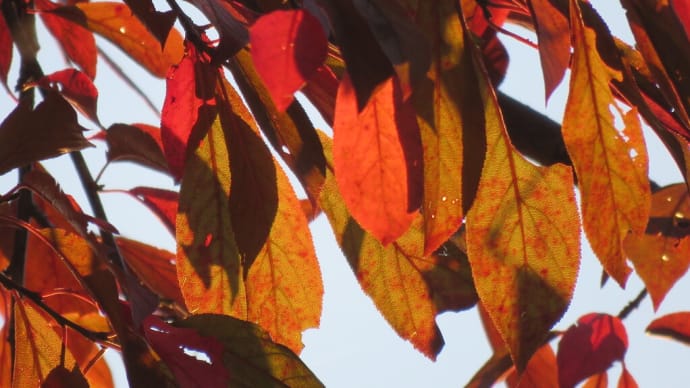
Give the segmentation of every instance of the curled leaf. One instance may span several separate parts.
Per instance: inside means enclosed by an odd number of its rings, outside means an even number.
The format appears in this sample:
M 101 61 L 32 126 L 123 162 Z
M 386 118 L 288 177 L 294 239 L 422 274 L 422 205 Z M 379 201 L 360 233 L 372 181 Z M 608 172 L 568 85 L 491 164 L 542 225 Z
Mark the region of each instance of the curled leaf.
M 690 312 L 677 312 L 675 313 L 668 314 L 656 319 L 647 326 L 646 331 L 648 332 L 657 335 L 669 337 L 687 345 L 690 345 Z

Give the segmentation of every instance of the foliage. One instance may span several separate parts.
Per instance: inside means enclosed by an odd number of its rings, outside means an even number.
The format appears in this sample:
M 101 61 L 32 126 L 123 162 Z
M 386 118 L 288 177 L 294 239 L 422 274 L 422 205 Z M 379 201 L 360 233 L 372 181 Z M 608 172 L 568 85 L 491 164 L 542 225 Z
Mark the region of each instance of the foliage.
M 319 326 L 323 286 L 308 222 L 323 211 L 361 287 L 396 332 L 432 360 L 445 344 L 435 316 L 478 306 L 494 354 L 468 384 L 486 387 L 505 378 L 509 386 L 606 385 L 611 364 L 624 363 L 618 386 L 638 386 L 624 362 L 629 340 L 624 320 L 649 291 L 655 310 L 690 264 L 687 184 L 658 188 L 648 179 L 648 156 L 641 129 L 642 120 L 656 132 L 686 178 L 690 177 L 690 1 L 621 0 L 637 44 L 632 48 L 613 36 L 589 2 L 574 0 L 348 0 L 258 1 L 190 0 L 206 20 L 192 20 L 175 0 L 167 0 L 167 10 L 149 0 L 119 2 L 0 0 L 0 80 L 18 103 L 0 125 L 0 173 L 19 170 L 19 182 L 0 201 L 0 317 L 0 386 L 112 386 L 110 371 L 102 356 L 107 347 L 121 352 L 131 386 L 269 386 L 314 387 L 322 384 L 300 359 L 302 331 Z M 176 239 L 176 253 L 125 238 L 109 223 L 99 197 L 103 190 L 79 151 L 98 142 L 105 143 L 107 164 L 126 160 L 174 178 L 180 191 L 138 186 L 126 192 L 153 212 Z M 159 127 L 137 123 L 102 123 L 98 117 L 97 61 L 113 62 L 100 49 L 94 35 L 107 39 L 154 76 L 167 79 Z M 607 275 L 623 288 L 634 268 L 647 289 L 618 315 L 587 313 L 563 333 L 549 331 L 569 307 L 579 270 L 581 230 L 585 234 Z M 570 69 L 569 94 L 561 127 L 496 90 L 510 63 L 497 35 L 506 34 L 538 49 L 548 98 Z M 94 212 L 88 215 L 39 162 L 69 152 Z M 40 18 L 72 66 L 44 75 L 34 19 Z M 647 331 L 689 343 L 688 311 L 654 319 Z M 515 23 L 536 33 L 537 44 L 503 28 Z M 314 128 L 309 116 L 319 114 L 332 126 L 332 137 Z M 12 63 L 20 67 L 14 93 L 9 83 Z M 80 124 L 79 115 L 90 121 L 88 129 Z

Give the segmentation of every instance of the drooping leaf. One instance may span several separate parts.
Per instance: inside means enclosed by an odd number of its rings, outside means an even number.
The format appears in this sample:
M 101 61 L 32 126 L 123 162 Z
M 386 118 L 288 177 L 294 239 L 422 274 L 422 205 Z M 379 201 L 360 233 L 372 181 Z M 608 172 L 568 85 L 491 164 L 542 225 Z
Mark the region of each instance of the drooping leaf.
M 176 14 L 172 11 L 161 12 L 156 10 L 155 6 L 151 0 L 123 0 L 129 6 L 135 16 L 140 20 L 159 42 L 162 48 L 163 48 L 176 20 Z
M 559 385 L 564 388 L 572 387 L 590 376 L 606 372 L 614 361 L 622 361 L 627 350 L 628 342 L 627 333 L 620 319 L 607 314 L 591 313 L 578 319 L 577 324 L 570 327 L 563 335 L 560 341 L 557 356 Z
M 90 78 L 86 74 L 74 69 L 65 69 L 45 76 L 35 82 L 42 87 L 55 89 L 66 99 L 70 102 L 87 117 L 97 123 L 99 122 L 97 112 L 97 107 L 98 91 Z
M 524 388 L 558 388 L 558 368 L 555 354 L 550 344 L 546 344 L 539 348 L 534 354 L 528 363 L 526 368 L 520 376 L 515 369 L 507 376 L 508 387 L 513 388 L 523 387 Z
M 134 240 L 120 237 L 116 240 L 120 253 L 127 264 L 137 276 L 137 278 L 153 291 L 160 296 L 175 301 L 184 307 L 184 299 L 182 296 L 178 282 L 175 264 L 175 254 Z
M 318 20 L 308 12 L 304 10 L 278 10 L 260 17 L 250 29 L 251 54 L 257 71 L 261 76 L 272 97 L 278 111 L 285 111 L 294 98 L 293 94 L 301 88 L 317 70 L 326 58 L 328 42 L 323 29 Z
M 222 344 L 222 360 L 230 378 L 230 386 L 260 387 L 267 386 L 300 388 L 324 387 L 318 379 L 294 353 L 287 348 L 272 341 L 269 335 L 257 325 L 227 316 L 205 314 L 193 316 L 179 323 L 179 328 L 187 328 L 195 330 L 205 342 L 211 342 L 211 339 Z
M 636 381 L 632 375 L 629 371 L 624 365 L 619 379 L 617 387 L 620 388 L 638 388 L 638 385 Z
M 423 160 L 419 130 L 412 105 L 402 100 L 400 88 L 395 77 L 389 78 L 372 96 L 362 111 L 358 111 L 355 92 L 348 76 L 344 76 L 339 87 L 335 114 L 333 147 L 335 176 L 339 189 L 350 212 L 362 227 L 386 245 L 397 239 L 410 227 L 421 200 L 422 188 Z
M 249 320 L 258 324 L 267 331 L 275 342 L 283 344 L 299 355 L 302 348 L 301 334 L 305 329 L 318 327 L 321 318 L 323 287 L 320 271 L 307 221 L 286 175 L 276 166 L 278 197 L 278 206 L 276 215 L 267 240 L 248 271 L 247 280 L 248 316 Z
M 217 94 L 220 123 L 227 132 L 226 142 L 230 156 L 230 174 L 232 178 L 230 193 L 230 212 L 236 244 L 240 254 L 245 275 L 265 243 L 275 219 L 278 205 L 278 196 L 276 182 L 276 169 L 270 152 L 258 133 L 252 117 L 239 96 L 228 82 L 218 84 Z
M 536 167 L 517 152 L 511 143 L 502 120 L 495 95 L 486 78 L 479 76 L 478 80 L 485 113 L 487 153 L 475 200 L 466 218 L 468 255 L 478 295 L 510 351 L 513 360 L 519 371 L 524 370 L 532 354 L 541 346 L 551 327 L 564 312 L 572 296 L 579 264 L 579 227 L 577 210 L 574 197 L 572 172 L 568 167 L 558 164 L 548 167 Z
M 226 142 L 227 136 L 218 117 L 196 150 L 190 157 L 186 164 L 182 181 L 176 224 L 177 256 L 177 269 L 178 279 L 187 308 L 191 313 L 202 312 L 222 313 L 242 318 L 246 317 L 246 297 L 241 257 L 235 241 L 230 210 L 230 189 L 231 185 L 230 158 Z
M 560 12 L 550 0 L 529 0 L 528 3 L 531 9 L 539 44 L 539 52 L 545 84 L 545 96 L 547 101 L 562 80 L 569 66 L 570 56 L 570 47 L 569 22 L 567 16 Z
M 161 114 L 161 136 L 165 155 L 172 175 L 178 180 L 182 177 L 186 159 L 191 151 L 197 147 L 197 143 L 206 133 L 213 122 L 216 115 L 214 92 L 214 87 L 216 83 L 217 71 L 209 63 L 209 59 L 196 51 L 195 47 L 191 42 L 187 42 L 185 56 L 179 64 L 171 68 L 166 81 L 166 95 Z
M 652 334 L 669 337 L 690 346 L 690 312 L 677 312 L 675 313 L 668 314 L 656 319 L 650 323 L 646 329 L 646 331 Z
M 69 59 L 78 65 L 82 70 L 90 79 L 94 79 L 96 75 L 97 66 L 97 49 L 93 33 L 83 26 L 61 17 L 47 12 L 42 12 L 40 15 L 43 22 L 50 33 L 58 42 Z M 35 7 L 43 11 L 48 11 L 57 8 L 58 4 L 52 2 L 47 0 L 36 0 Z
M 686 184 L 680 183 L 663 188 L 652 195 L 652 206 L 646 232 L 642 235 L 629 235 L 624 242 L 625 252 L 634 265 L 636 273 L 640 276 L 650 294 L 655 309 L 657 309 L 670 289 L 687 271 L 690 264 L 690 202 Z
M 175 231 L 176 216 L 178 209 L 179 193 L 173 191 L 147 187 L 136 187 L 129 190 L 129 193 L 137 198 L 155 214 L 156 214 L 169 231 L 174 235 Z
M 13 42 L 11 32 L 7 25 L 3 15 L 0 15 L 0 80 L 6 89 L 8 88 L 8 75 L 12 60 L 13 52 Z
M 33 109 L 27 100 L 22 100 L 19 104 L 0 124 L 0 175 L 14 168 L 44 159 L 54 157 L 67 152 L 79 150 L 91 146 L 82 133 L 84 129 L 78 124 L 76 114 L 70 104 L 55 92 L 47 92 L 43 101 Z
M 359 226 L 349 213 L 338 191 L 333 172 L 330 168 L 320 199 L 320 204 L 328 218 L 340 246 L 365 293 L 370 296 L 379 310 L 396 332 L 429 358 L 434 359 L 443 345 L 443 340 L 433 318 L 440 312 L 468 308 L 476 302 L 472 280 L 468 272 L 469 268 L 459 258 L 453 257 L 453 250 L 449 249 L 444 257 L 442 248 L 439 254 L 425 257 L 421 226 L 421 217 L 417 217 L 406 234 L 387 246 L 383 246 L 377 239 Z M 327 138 L 321 137 L 328 160 L 332 160 L 331 146 Z
M 321 66 L 307 83 L 302 91 L 308 98 L 321 115 L 325 122 L 332 126 L 334 117 L 335 103 L 339 82 L 333 71 L 327 66 Z
M 216 387 L 231 386 L 231 376 L 223 363 L 223 345 L 216 339 L 212 337 L 202 336 L 195 330 L 190 328 L 177 328 L 167 324 L 157 317 L 149 316 L 143 321 L 143 329 L 147 339 L 151 345 L 166 363 L 171 370 L 180 386 L 189 388 L 196 387 Z M 200 359 L 198 355 L 203 355 L 206 359 Z
M 614 72 L 602 60 L 597 52 L 595 31 L 584 25 L 580 8 L 576 1 L 572 0 L 570 4 L 571 23 L 574 51 L 570 89 L 562 130 L 564 140 L 575 169 L 581 194 L 581 203 L 583 218 L 583 226 L 593 250 L 606 271 L 623 287 L 630 272 L 623 250 L 623 242 L 628 233 L 641 234 L 644 230 L 650 207 L 650 189 L 647 173 L 647 155 L 636 110 L 633 109 L 624 115 L 625 133 L 621 133 L 616 129 L 611 109 L 620 109 L 615 104 L 608 82 L 620 78 L 620 74 Z
M 603 372 L 589 377 L 584 383 L 582 388 L 608 388 L 608 376 L 607 372 Z
M 170 66 L 176 64 L 182 59 L 184 52 L 184 47 L 181 35 L 174 29 L 170 31 L 165 45 L 163 49 L 158 41 L 136 17 L 126 4 L 111 2 L 82 2 L 72 6 L 65 6 L 49 11 L 54 14 L 63 17 L 84 27 L 106 38 L 119 47 L 152 74 L 157 77 L 165 77 Z
M 70 351 L 63 348 L 61 336 L 52 328 L 54 324 L 47 318 L 29 301 L 25 299 L 15 301 L 14 315 L 15 319 L 14 335 L 15 353 L 13 376 L 13 386 L 20 387 L 32 387 L 45 382 L 50 372 L 56 367 L 61 366 L 69 370 L 76 368 L 76 362 Z
M 108 150 L 106 156 L 109 162 L 120 161 L 129 161 L 141 164 L 145 166 L 164 173 L 169 174 L 170 170 L 165 156 L 163 152 L 163 144 L 161 136 L 161 130 L 156 127 L 144 124 L 134 124 L 130 125 L 122 124 L 112 124 L 106 132 L 105 140 L 108 146 Z
M 472 59 L 464 49 L 465 39 L 455 1 L 448 0 L 416 1 L 417 22 L 421 29 L 428 35 L 432 54 L 432 63 L 427 76 L 431 82 L 420 83 L 413 96 L 414 105 L 418 114 L 417 119 L 421 132 L 424 160 L 424 196 L 421 210 L 424 217 L 425 253 L 431 253 L 458 230 L 462 222 L 464 209 L 468 209 L 475 190 L 483 159 L 484 141 L 483 132 L 474 128 L 481 128 L 483 121 L 482 110 L 473 76 Z
M 242 13 L 242 7 L 238 2 L 207 0 L 191 0 L 190 2 L 196 6 L 213 25 L 217 29 L 220 41 L 218 45 L 214 59 L 220 63 L 233 56 L 249 42 L 249 34 L 246 26 L 252 22 L 254 18 L 248 18 L 246 13 Z

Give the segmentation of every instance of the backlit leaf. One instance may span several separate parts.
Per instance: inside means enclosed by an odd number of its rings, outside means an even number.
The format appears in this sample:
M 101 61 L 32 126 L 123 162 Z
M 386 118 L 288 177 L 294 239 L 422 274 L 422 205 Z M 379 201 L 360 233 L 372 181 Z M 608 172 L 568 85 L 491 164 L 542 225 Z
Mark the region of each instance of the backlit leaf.
M 593 250 L 606 271 L 623 287 L 630 272 L 623 250 L 623 241 L 630 232 L 640 234 L 644 231 L 650 207 L 650 188 L 647 176 L 647 155 L 636 110 L 633 109 L 624 115 L 625 132 L 621 133 L 616 129 L 611 109 L 620 109 L 615 103 L 608 83 L 614 79 L 620 79 L 621 75 L 612 71 L 602 60 L 597 52 L 595 31 L 584 25 L 580 8 L 576 1 L 572 0 L 570 13 L 574 51 L 570 89 L 562 130 L 565 143 L 575 169 L 581 194 L 583 226 Z
M 624 365 L 619 379 L 617 387 L 620 388 L 638 388 L 638 385 L 634 378 L 627 368 Z
M 160 12 L 156 10 L 152 0 L 123 0 L 129 6 L 133 13 L 141 21 L 160 43 L 161 47 L 163 47 L 171 30 L 176 20 L 176 14 L 172 11 Z
M 569 66 L 570 56 L 570 40 L 568 18 L 555 7 L 550 0 L 529 0 L 528 3 L 531 9 L 537 34 L 539 45 L 539 52 L 545 84 L 545 94 L 547 101 L 552 93 L 561 82 Z
M 579 318 L 576 325 L 571 326 L 563 335 L 560 341 L 557 356 L 559 372 L 559 385 L 564 388 L 572 387 L 590 376 L 606 372 L 615 360 L 622 361 L 628 346 L 628 340 L 625 328 L 620 320 L 616 317 L 605 314 L 591 313 Z
M 203 340 L 209 342 L 213 339 L 222 344 L 222 359 L 230 377 L 230 386 L 265 387 L 317 388 L 324 386 L 295 354 L 287 348 L 271 340 L 269 335 L 258 326 L 251 323 L 233 318 L 228 316 L 204 314 L 191 317 L 179 323 L 179 327 L 193 329 L 200 335 Z
M 196 150 L 187 161 L 180 191 L 180 197 L 176 225 L 177 255 L 177 270 L 179 283 L 188 310 L 193 313 L 207 312 L 227 314 L 242 318 L 246 317 L 246 297 L 241 257 L 234 238 L 230 207 L 230 189 L 231 185 L 230 158 L 226 142 L 227 135 L 218 117 Z
M 215 58 L 219 63 L 233 56 L 242 48 L 246 45 L 249 40 L 249 34 L 246 26 L 253 21 L 247 18 L 239 9 L 241 6 L 238 2 L 209 0 L 192 0 L 189 2 L 196 6 L 213 25 L 217 29 L 220 41 L 217 47 Z
M 224 387 L 231 386 L 231 376 L 223 364 L 223 345 L 216 339 L 212 337 L 202 337 L 196 330 L 189 328 L 178 328 L 171 326 L 154 316 L 148 316 L 143 323 L 143 329 L 146 337 L 152 346 L 165 362 L 175 376 L 178 383 L 182 387 Z M 207 360 L 198 358 L 202 354 Z
M 81 25 L 109 40 L 124 51 L 153 75 L 161 78 L 167 75 L 169 67 L 179 62 L 184 53 L 184 47 L 181 35 L 175 30 L 171 30 L 163 49 L 158 41 L 136 17 L 126 4 L 111 2 L 82 2 L 72 6 L 65 6 L 49 11 Z
M 434 359 L 443 345 L 441 334 L 435 323 L 435 316 L 443 311 L 467 308 L 475 304 L 474 288 L 466 266 L 462 264 L 462 260 L 452 257 L 452 250 L 436 255 L 424 256 L 424 252 L 420 215 L 402 237 L 385 247 L 372 235 L 361 228 L 349 213 L 337 189 L 333 171 L 329 169 L 326 182 L 321 195 L 320 204 L 328 218 L 340 246 L 365 293 L 370 296 L 381 313 L 397 333 L 428 357 Z M 330 143 L 324 143 L 327 139 L 322 137 L 327 158 L 332 160 Z
M 258 133 L 252 117 L 240 97 L 228 82 L 219 83 L 217 93 L 219 115 L 221 124 L 228 134 L 226 139 L 230 160 L 230 167 L 232 179 L 230 194 L 230 213 L 236 245 L 241 256 L 245 275 L 266 241 L 275 218 L 278 205 L 278 196 L 276 184 L 276 169 L 270 152 Z
M 67 329 L 66 334 L 65 343 L 67 347 L 73 354 L 79 367 L 83 372 L 91 387 L 106 388 L 114 388 L 113 377 L 109 367 L 101 351 L 101 347 L 97 344 L 77 333 L 71 329 Z M 95 356 L 99 358 L 94 362 Z
M 624 242 L 625 252 L 634 265 L 636 273 L 640 276 L 651 296 L 655 309 L 657 309 L 670 289 L 687 271 L 690 264 L 690 203 L 686 184 L 680 183 L 663 188 L 652 195 L 652 206 L 646 232 L 642 235 L 628 235 Z
M 77 365 L 70 351 L 64 349 L 62 339 L 55 330 L 56 324 L 45 317 L 32 303 L 25 299 L 16 300 L 14 311 L 15 323 L 15 355 L 13 377 L 13 387 L 32 387 L 45 382 L 51 370 L 58 366 L 71 370 Z M 62 356 L 64 350 L 64 359 Z
M 608 375 L 606 371 L 602 373 L 596 374 L 588 378 L 584 383 L 582 388 L 608 388 Z
M 212 124 L 216 115 L 214 93 L 214 88 L 218 75 L 217 71 L 209 63 L 208 58 L 197 52 L 193 44 L 187 42 L 187 50 L 184 57 L 180 63 L 170 69 L 166 83 L 166 95 L 161 114 L 161 136 L 165 155 L 172 175 L 178 180 L 182 177 L 187 154 L 197 147 L 197 143 Z
M 12 307 L 11 294 L 4 288 L 0 286 L 0 317 L 2 317 L 2 323 L 0 327 L 0 386 L 11 387 L 12 367 L 12 354 L 10 342 L 11 338 L 10 334 L 12 329 L 12 323 L 10 319 L 8 319 L 12 313 Z
M 459 229 L 462 222 L 464 209 L 468 209 L 475 190 L 483 158 L 484 140 L 482 131 L 474 129 L 482 126 L 483 118 L 477 89 L 474 82 L 471 56 L 464 49 L 465 39 L 456 7 L 456 2 L 451 0 L 418 1 L 417 22 L 430 39 L 432 56 L 432 63 L 427 76 L 430 82 L 420 83 L 413 96 L 424 149 L 424 192 L 422 211 L 424 216 L 425 252 L 430 254 Z
M 689 40 L 690 40 L 690 0 L 671 0 L 671 5 L 675 13 L 682 25 Z
M 130 125 L 122 124 L 113 124 L 107 129 L 105 139 L 108 146 L 108 150 L 106 156 L 109 162 L 120 161 L 128 161 L 135 162 L 161 172 L 168 174 L 170 173 L 167 160 L 163 152 L 163 143 L 161 137 L 161 130 L 156 127 L 144 124 L 134 124 Z
M 675 313 L 668 314 L 656 319 L 650 323 L 646 329 L 647 332 L 657 335 L 669 337 L 690 346 L 690 312 L 677 312 Z
M 475 199 L 466 219 L 468 255 L 478 295 L 510 351 L 513 360 L 519 371 L 524 370 L 532 354 L 541 346 L 551 327 L 563 314 L 572 296 L 579 264 L 579 224 L 574 195 L 572 171 L 568 167 L 558 164 L 548 167 L 538 167 L 525 160 L 512 145 L 503 123 L 494 93 L 485 77 L 478 79 L 484 106 L 486 127 L 487 151 L 484 167 Z
M 139 280 L 153 291 L 160 296 L 175 301 L 184 307 L 184 301 L 179 287 L 175 265 L 175 254 L 134 240 L 119 237 L 116 241 L 120 252 L 124 260 L 137 276 Z
M 91 145 L 83 136 L 83 128 L 77 123 L 77 116 L 70 104 L 55 92 L 47 92 L 43 101 L 33 109 L 27 100 L 22 100 L 19 104 L 0 124 L 0 175 L 14 168 L 47 158 L 54 157 L 67 152 L 83 149 Z
M 129 190 L 129 193 L 133 195 L 149 208 L 152 212 L 158 216 L 161 221 L 172 234 L 175 235 L 175 225 L 179 199 L 179 193 L 174 191 L 147 187 L 136 187 Z
M 90 78 L 85 74 L 77 70 L 71 69 L 66 69 L 44 76 L 35 83 L 45 88 L 52 88 L 58 91 L 66 99 L 91 120 L 98 123 L 97 108 L 98 91 Z
M 61 17 L 47 12 L 40 13 L 41 19 L 48 30 L 58 42 L 69 59 L 78 65 L 86 75 L 92 79 L 96 77 L 97 63 L 97 49 L 93 33 L 83 26 Z M 46 0 L 36 0 L 35 4 L 37 8 L 43 11 L 47 11 L 57 8 L 59 5 Z
M 339 189 L 350 212 L 360 225 L 385 245 L 397 239 L 410 227 L 421 199 L 422 162 L 421 141 L 413 107 L 408 103 L 402 101 L 401 91 L 396 78 L 389 78 L 372 96 L 362 111 L 358 111 L 355 92 L 348 76 L 344 76 L 339 87 L 335 115 L 333 147 L 335 176 Z
M 335 105 L 335 101 L 339 82 L 335 74 L 329 67 L 324 65 L 319 68 L 302 90 L 304 94 L 314 106 L 329 125 L 333 124 Z
M 278 10 L 260 17 L 250 29 L 251 54 L 257 71 L 261 76 L 270 92 L 276 107 L 280 111 L 284 111 L 293 100 L 293 94 L 302 87 L 324 61 L 326 57 L 328 43 L 323 28 L 317 19 L 305 10 Z
M 59 365 L 52 369 L 45 380 L 41 385 L 41 388 L 89 388 L 89 384 L 80 370 L 75 366 L 71 371 L 61 365 Z
M 539 348 L 534 354 L 528 363 L 526 368 L 520 376 L 514 369 L 507 378 L 508 387 L 513 388 L 521 387 L 526 388 L 558 388 L 558 368 L 555 354 L 550 344 L 546 344 Z
M 4 16 L 0 14 L 0 80 L 7 89 L 8 87 L 8 75 L 12 60 L 13 50 L 13 42 L 11 32 L 5 21 Z

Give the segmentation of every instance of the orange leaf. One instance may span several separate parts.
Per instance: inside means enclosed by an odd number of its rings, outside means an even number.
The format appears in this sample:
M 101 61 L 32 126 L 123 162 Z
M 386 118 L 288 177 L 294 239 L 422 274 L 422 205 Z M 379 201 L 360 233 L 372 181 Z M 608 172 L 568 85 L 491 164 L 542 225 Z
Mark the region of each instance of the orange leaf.
M 548 0 L 529 0 L 528 3 L 532 12 L 533 17 L 539 43 L 539 51 L 544 79 L 546 100 L 548 100 L 552 93 L 561 82 L 569 66 L 570 56 L 570 43 L 569 28 L 567 16 L 562 13 Z
M 341 82 L 338 92 L 335 115 L 333 147 L 335 175 L 338 187 L 350 212 L 360 225 L 385 245 L 389 244 L 408 230 L 420 205 L 422 169 L 421 141 L 413 107 L 408 103 L 402 101 L 400 88 L 395 77 L 389 78 L 372 96 L 362 111 L 358 112 L 355 92 L 347 74 Z
M 179 193 L 174 191 L 147 187 L 136 187 L 129 190 L 128 193 L 132 194 L 153 212 L 173 235 L 175 234 L 175 226 L 179 197 Z
M 97 49 L 93 33 L 80 25 L 48 12 L 42 12 L 40 15 L 43 22 L 48 30 L 58 42 L 70 60 L 77 64 L 91 79 L 95 79 L 97 67 Z M 59 6 L 47 0 L 38 0 L 34 3 L 39 10 L 46 11 L 54 9 Z
M 184 53 L 183 41 L 181 35 L 174 29 L 170 31 L 165 45 L 163 49 L 154 35 L 139 21 L 126 4 L 111 2 L 80 2 L 73 6 L 65 6 L 49 11 L 83 26 L 107 39 L 120 48 L 156 77 L 162 78 L 167 74 L 169 67 L 181 60 Z
M 15 319 L 15 355 L 13 377 L 13 386 L 20 387 L 32 387 L 45 382 L 49 374 L 55 367 L 60 366 L 70 370 L 76 367 L 76 362 L 70 351 L 63 348 L 63 340 L 56 331 L 57 325 L 52 321 L 47 319 L 32 303 L 25 299 L 20 299 L 15 301 L 14 315 Z
M 647 332 L 657 335 L 666 336 L 690 346 L 690 312 L 677 312 L 675 313 L 668 314 L 654 320 L 646 329 Z
M 603 372 L 592 376 L 587 379 L 584 383 L 582 388 L 608 388 L 608 376 L 607 372 Z
M 548 167 L 538 167 L 525 160 L 514 148 L 505 129 L 494 93 L 485 76 L 478 80 L 485 112 L 487 151 L 484 167 L 473 206 L 468 213 L 466 221 L 468 254 L 477 291 L 482 302 L 510 351 L 513 360 L 519 371 L 524 370 L 531 356 L 543 342 L 552 326 L 564 312 L 572 296 L 579 264 L 579 224 L 574 195 L 572 171 L 568 167 L 558 164 Z
M 376 238 L 361 228 L 349 213 L 338 191 L 332 170 L 328 170 L 327 179 L 321 194 L 320 204 L 328 218 L 340 246 L 364 291 L 373 301 L 384 317 L 398 334 L 431 359 L 435 359 L 443 344 L 441 333 L 435 323 L 435 316 L 443 311 L 470 307 L 475 302 L 473 285 L 466 266 L 460 259 L 452 257 L 452 251 L 447 251 L 443 254 L 424 256 L 423 237 L 421 229 L 421 217 L 417 217 L 408 231 L 397 240 L 385 247 Z M 332 159 L 328 138 L 322 137 L 327 159 Z M 455 295 L 451 298 L 443 298 L 450 295 Z
M 230 189 L 231 183 L 229 154 L 226 143 L 227 134 L 221 125 L 220 118 L 216 119 L 199 146 L 186 163 L 182 181 L 176 225 L 177 255 L 177 271 L 179 283 L 187 307 L 190 312 L 207 312 L 227 314 L 242 318 L 246 317 L 246 298 L 241 259 L 234 237 L 230 209 Z
M 623 135 L 616 130 L 611 112 L 612 107 L 621 110 L 615 104 L 609 86 L 610 81 L 621 78 L 620 74 L 613 72 L 600 57 L 597 51 L 595 31 L 584 25 L 580 8 L 576 1 L 571 0 L 571 22 L 574 51 L 570 89 L 562 130 L 565 143 L 574 166 L 580 187 L 584 229 L 593 249 L 607 272 L 623 287 L 630 272 L 623 250 L 623 241 L 630 232 L 640 234 L 644 231 L 650 207 L 650 188 L 647 175 L 647 155 L 636 110 L 631 110 L 623 117 L 626 128 Z
M 690 264 L 690 204 L 686 184 L 680 183 L 663 188 L 652 195 L 652 207 L 646 233 L 642 235 L 628 235 L 624 242 L 625 252 L 633 263 L 637 274 L 640 276 L 649 292 L 656 310 L 659 306 L 668 292 L 677 281 L 681 277 L 686 273 Z
M 101 347 L 97 344 L 77 333 L 71 329 L 67 329 L 66 334 L 65 343 L 67 347 L 73 354 L 80 369 L 84 371 L 84 375 L 91 387 L 106 388 L 114 388 L 113 378 L 109 367 L 101 351 Z M 94 363 L 94 357 L 99 357 Z M 87 368 L 92 361 L 93 363 L 87 370 Z
M 251 54 L 257 71 L 261 76 L 272 97 L 278 111 L 285 111 L 294 98 L 293 94 L 300 89 L 324 61 L 327 53 L 328 43 L 324 30 L 318 19 L 305 10 L 278 10 L 262 16 L 254 23 L 250 30 Z
M 568 388 L 574 386 L 584 379 L 597 374 L 605 373 L 615 360 L 622 361 L 628 346 L 628 340 L 625 328 L 619 318 L 606 314 L 590 313 L 578 319 L 577 324 L 570 327 L 563 335 L 559 344 L 557 359 L 559 371 L 559 381 L 560 387 Z
M 0 286 L 0 318 L 2 323 L 0 325 L 0 386 L 7 387 L 11 387 L 12 367 L 12 353 L 10 341 L 10 335 L 12 327 L 10 316 L 12 312 L 12 295 L 4 288 Z
M 638 388 L 638 384 L 637 383 L 632 375 L 624 365 L 618 383 L 618 388 Z
M 518 376 L 517 372 L 514 369 L 511 374 L 507 377 L 508 387 L 513 388 L 521 387 L 528 388 L 558 388 L 558 368 L 556 360 L 556 356 L 551 346 L 547 344 L 538 349 L 531 358 L 522 374 Z
M 106 132 L 105 139 L 108 146 L 108 150 L 106 156 L 109 162 L 120 161 L 129 161 L 134 162 L 164 173 L 170 174 L 170 168 L 163 152 L 163 145 L 161 137 L 161 130 L 156 127 L 144 124 L 134 124 L 130 125 L 120 124 L 112 124 Z
M 165 298 L 171 299 L 184 306 L 184 301 L 179 286 L 174 262 L 175 258 L 175 254 L 137 241 L 119 237 L 116 241 L 121 254 L 126 263 L 134 272 L 140 281 L 147 285 L 153 291 Z
M 419 8 L 416 12 L 419 26 L 431 37 L 432 63 L 427 76 L 431 82 L 420 83 L 413 96 L 424 149 L 424 195 L 422 210 L 424 216 L 425 254 L 431 253 L 457 231 L 463 221 L 463 208 L 469 208 L 483 159 L 484 140 L 482 132 L 472 129 L 481 127 L 483 120 L 480 102 L 476 97 L 478 93 L 474 79 L 471 55 L 464 51 L 465 38 L 456 9 L 456 1 L 448 0 L 418 1 Z

